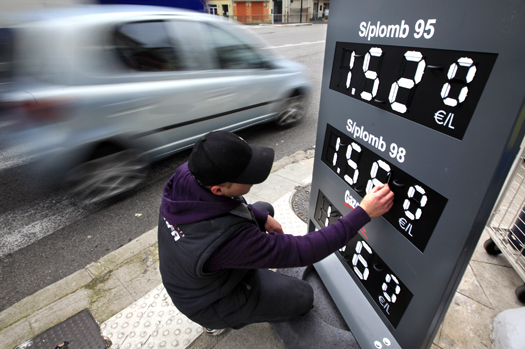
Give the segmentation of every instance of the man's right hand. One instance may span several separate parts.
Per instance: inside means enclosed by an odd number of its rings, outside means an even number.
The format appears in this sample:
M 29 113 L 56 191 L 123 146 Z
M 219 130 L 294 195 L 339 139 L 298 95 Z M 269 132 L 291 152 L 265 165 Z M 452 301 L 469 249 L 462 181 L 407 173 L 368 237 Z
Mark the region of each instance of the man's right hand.
M 383 185 L 374 187 L 361 201 L 360 205 L 367 213 L 371 218 L 379 217 L 389 211 L 393 204 L 394 198 L 394 194 L 389 188 L 387 183 Z

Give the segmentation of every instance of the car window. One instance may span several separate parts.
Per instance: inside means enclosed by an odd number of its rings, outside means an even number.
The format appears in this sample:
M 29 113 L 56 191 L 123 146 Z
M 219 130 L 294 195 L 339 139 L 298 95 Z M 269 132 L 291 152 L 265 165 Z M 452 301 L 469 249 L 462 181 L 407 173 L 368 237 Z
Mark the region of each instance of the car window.
M 214 25 L 208 25 L 209 34 L 212 46 L 214 46 L 220 69 L 251 69 L 264 68 L 266 65 L 264 61 L 253 47 L 246 44 L 228 32 Z
M 166 26 L 163 21 L 150 21 L 148 22 L 141 22 L 129 23 L 119 26 L 114 33 L 114 41 L 118 56 L 126 66 L 132 69 L 140 71 L 166 71 L 181 70 L 185 68 L 176 46 L 174 45 L 173 40 L 168 34 Z
M 172 20 L 167 22 L 170 33 L 177 43 L 177 51 L 183 58 L 187 69 L 192 70 L 207 70 L 215 68 L 213 60 L 210 54 L 210 48 L 206 38 L 207 34 L 206 27 L 204 23 L 198 21 L 180 20 Z

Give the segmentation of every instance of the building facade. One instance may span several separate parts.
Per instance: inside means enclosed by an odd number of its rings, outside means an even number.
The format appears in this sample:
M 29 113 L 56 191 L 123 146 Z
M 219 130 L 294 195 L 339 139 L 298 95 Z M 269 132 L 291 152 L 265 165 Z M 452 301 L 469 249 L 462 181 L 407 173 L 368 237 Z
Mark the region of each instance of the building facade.
M 278 23 L 303 23 L 321 21 L 327 21 L 329 13 L 329 1 L 319 0 L 218 0 L 207 0 L 207 11 L 211 14 L 227 17 L 239 22 L 247 24 Z

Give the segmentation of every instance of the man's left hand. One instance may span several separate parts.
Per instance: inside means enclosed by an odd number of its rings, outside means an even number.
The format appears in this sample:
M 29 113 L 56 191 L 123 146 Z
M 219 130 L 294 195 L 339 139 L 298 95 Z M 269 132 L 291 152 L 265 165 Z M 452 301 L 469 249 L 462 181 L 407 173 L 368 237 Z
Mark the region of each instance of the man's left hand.
M 272 216 L 268 215 L 267 220 L 265 224 L 265 228 L 267 232 L 275 232 L 280 234 L 284 234 L 281 224 L 275 220 Z

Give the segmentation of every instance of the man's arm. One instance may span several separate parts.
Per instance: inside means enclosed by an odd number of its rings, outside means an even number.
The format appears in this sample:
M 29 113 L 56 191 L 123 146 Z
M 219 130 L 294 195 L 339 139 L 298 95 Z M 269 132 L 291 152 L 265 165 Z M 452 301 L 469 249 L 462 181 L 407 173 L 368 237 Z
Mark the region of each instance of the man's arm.
M 273 232 L 281 234 L 284 234 L 281 224 L 271 216 L 269 214 L 266 222 L 265 227 L 265 228 L 267 232 Z
M 329 226 L 302 236 L 297 236 L 282 234 L 261 232 L 256 226 L 247 225 L 236 233 L 213 253 L 205 264 L 205 269 L 209 272 L 227 268 L 280 268 L 306 266 L 319 261 L 347 244 L 350 239 L 356 235 L 358 230 L 370 221 L 371 217 L 377 217 L 385 213 L 393 206 L 393 194 L 386 185 L 372 189 L 363 199 L 361 205 L 357 207 L 348 214 Z M 275 219 L 271 218 L 270 222 Z

